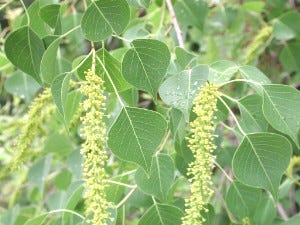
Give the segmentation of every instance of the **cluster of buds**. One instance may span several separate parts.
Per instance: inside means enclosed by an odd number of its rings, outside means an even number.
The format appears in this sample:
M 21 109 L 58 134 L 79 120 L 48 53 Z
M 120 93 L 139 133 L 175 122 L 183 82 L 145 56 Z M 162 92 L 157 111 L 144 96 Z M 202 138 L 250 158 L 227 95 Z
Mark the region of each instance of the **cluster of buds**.
M 214 130 L 214 114 L 218 108 L 216 107 L 217 101 L 217 91 L 218 87 L 208 83 L 201 88 L 199 93 L 194 100 L 194 108 L 193 110 L 197 116 L 195 120 L 190 123 L 191 135 L 188 139 L 189 146 L 194 156 L 195 160 L 189 164 L 188 172 L 189 180 L 191 184 L 191 196 L 186 200 L 185 207 L 186 205 L 185 215 L 182 219 L 182 225 L 202 225 L 205 221 L 200 212 L 208 212 L 207 205 L 213 193 L 212 187 L 212 162 L 214 158 L 213 154 L 212 154 L 216 147 L 214 143 L 215 134 L 213 134 Z
M 106 128 L 104 121 L 104 113 L 106 97 L 104 95 L 104 91 L 103 80 L 92 71 L 90 69 L 85 75 L 86 80 L 80 87 L 81 93 L 86 97 L 82 105 L 84 116 L 81 117 L 82 124 L 83 126 L 81 131 L 85 141 L 82 146 L 81 152 L 84 161 L 82 166 L 83 168 L 83 175 L 85 182 L 86 191 L 85 196 L 86 212 L 89 224 L 98 225 L 106 225 L 108 220 L 111 220 L 109 210 L 112 206 L 111 203 L 106 200 L 105 188 L 107 185 L 107 174 L 105 170 L 105 166 L 107 161 L 106 146 L 107 141 Z
M 24 125 L 21 130 L 19 137 L 16 144 L 17 153 L 12 161 L 1 170 L 0 174 L 0 178 L 4 177 L 11 172 L 17 170 L 28 157 L 32 155 L 30 149 L 34 140 L 39 133 L 41 129 L 41 125 L 45 119 L 49 117 L 54 111 L 54 106 L 51 104 L 52 100 L 51 88 L 47 88 L 40 94 L 37 96 L 29 107 L 29 110 L 25 118 Z

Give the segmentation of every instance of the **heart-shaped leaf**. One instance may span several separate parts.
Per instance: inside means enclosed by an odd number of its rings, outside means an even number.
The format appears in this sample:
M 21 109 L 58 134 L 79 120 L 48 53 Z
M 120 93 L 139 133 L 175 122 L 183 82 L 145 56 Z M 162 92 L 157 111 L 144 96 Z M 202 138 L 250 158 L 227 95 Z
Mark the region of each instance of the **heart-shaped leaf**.
M 139 222 L 138 225 L 181 225 L 181 217 L 183 216 L 183 212 L 179 209 L 176 207 L 170 205 L 162 204 L 154 204 L 142 217 Z
M 298 134 L 300 126 L 300 92 L 296 89 L 292 87 L 284 85 L 263 85 L 264 90 L 263 105 L 263 112 L 266 119 L 271 125 L 275 129 L 285 134 L 289 135 L 299 148 L 300 146 L 300 142 L 298 138 Z
M 292 152 L 292 147 L 288 139 L 280 135 L 271 133 L 254 133 L 246 135 L 235 153 L 232 164 L 233 170 L 236 177 L 240 182 L 250 186 L 265 189 L 271 192 L 273 196 L 277 199 L 278 189 L 282 176 L 289 163 Z
M 142 169 L 138 169 L 135 175 L 135 179 L 138 186 L 141 190 L 148 194 L 156 196 L 158 198 L 163 201 L 166 197 L 169 190 L 174 180 L 174 172 L 175 170 L 174 165 L 172 160 L 169 155 L 163 154 L 159 154 L 155 156 L 154 155 L 150 171 L 150 175 L 148 176 Z
M 164 137 L 166 133 L 167 127 L 167 123 L 163 117 L 159 113 L 152 111 L 138 108 L 128 107 L 124 107 L 111 128 L 108 135 L 108 145 L 113 153 L 120 158 L 126 161 L 137 163 L 139 165 L 140 165 L 149 175 L 152 161 L 152 156 Z
M 81 22 L 81 26 L 83 33 L 88 40 L 93 41 L 99 41 L 103 40 L 107 38 L 114 33 L 119 34 L 123 32 L 127 25 L 129 21 L 130 15 L 130 10 L 128 4 L 126 0 L 100 0 L 98 1 L 92 1 L 88 8 L 84 14 Z
M 45 50 L 44 45 L 42 41 L 30 27 L 26 26 L 18 29 L 12 32 L 7 38 L 5 44 L 5 52 L 8 59 L 17 67 L 24 72 L 32 76 L 37 82 L 41 83 L 40 75 L 40 65 L 43 54 Z
M 206 82 L 209 70 L 207 66 L 200 65 L 192 69 L 186 70 L 177 75 L 174 75 L 169 78 L 161 85 L 159 93 L 163 101 L 169 105 L 180 110 L 184 113 L 187 122 L 189 119 L 189 115 L 192 105 L 194 97 L 199 93 L 199 87 L 203 85 Z
M 168 47 L 163 43 L 159 41 L 155 40 L 139 39 L 132 42 L 132 49 L 128 50 L 124 57 L 122 65 L 122 71 L 125 79 L 131 84 L 137 88 L 144 90 L 148 92 L 154 97 L 155 97 L 158 89 L 167 71 L 170 61 L 170 53 Z

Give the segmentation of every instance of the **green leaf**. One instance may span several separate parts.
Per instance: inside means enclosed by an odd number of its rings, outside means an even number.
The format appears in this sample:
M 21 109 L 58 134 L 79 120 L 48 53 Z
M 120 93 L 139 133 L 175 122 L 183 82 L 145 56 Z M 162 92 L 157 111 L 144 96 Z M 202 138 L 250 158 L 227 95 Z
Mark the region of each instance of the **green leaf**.
M 162 201 L 166 199 L 167 194 L 173 183 L 174 179 L 174 174 L 175 170 L 174 165 L 172 160 L 169 155 L 163 154 L 159 154 L 155 156 L 154 155 L 150 170 L 150 175 L 148 176 L 143 169 L 139 168 L 135 175 L 135 180 L 139 188 L 144 192 L 150 195 L 153 195 Z
M 138 97 L 139 99 L 139 94 L 137 89 L 133 87 L 133 88 L 128 89 L 119 93 L 122 99 L 124 99 L 124 101 L 129 105 L 127 106 L 136 107 L 137 105 L 139 100 Z
M 82 96 L 81 92 L 79 90 L 75 90 L 68 93 L 67 98 L 65 104 L 64 119 L 67 125 L 71 125 L 71 123 L 73 120 L 74 115 L 75 115 L 78 110 L 80 102 L 81 102 Z
M 129 4 L 135 7 L 148 8 L 150 4 L 151 0 L 128 0 Z
M 158 89 L 167 71 L 170 61 L 170 53 L 168 48 L 165 44 L 161 42 L 156 40 L 144 39 L 137 39 L 132 42 L 132 49 L 128 50 L 124 57 L 122 65 L 122 71 L 125 79 L 131 84 L 137 88 L 144 90 L 148 92 L 154 97 L 155 97 Z
M 97 53 L 97 62 L 99 62 L 99 64 L 97 68 L 96 67 L 97 72 L 100 75 L 104 76 L 104 79 L 106 90 L 110 92 L 114 92 L 114 90 L 113 86 L 115 86 L 118 91 L 123 91 L 128 89 L 132 87 L 131 85 L 126 82 L 121 71 L 121 63 L 116 59 L 112 56 L 111 56 L 109 52 L 104 49 L 100 49 Z M 111 78 L 112 82 L 111 84 L 110 80 Z
M 54 181 L 54 183 L 55 187 L 61 190 L 67 190 L 67 188 L 68 188 L 70 184 L 72 179 L 72 175 L 71 172 L 66 169 L 65 169 L 55 176 Z
M 300 44 L 299 42 L 295 42 L 293 43 L 289 43 L 285 45 L 279 56 L 279 59 L 282 64 L 285 68 L 286 69 L 290 71 L 300 71 L 300 64 L 298 60 L 299 60 L 300 56 Z
M 28 14 L 30 18 L 30 28 L 41 38 L 49 34 L 50 30 L 50 29 L 40 16 L 39 12 L 40 10 L 40 1 L 34 1 L 29 7 L 27 10 Z M 25 25 L 27 24 L 27 17 L 24 17 L 22 24 Z
M 17 67 L 24 72 L 30 75 L 37 81 L 41 84 L 41 80 L 39 76 L 40 70 L 40 65 L 43 54 L 45 50 L 42 40 L 28 27 L 26 26 L 18 29 L 11 33 L 7 38 L 5 42 L 5 52 L 8 59 Z
M 56 132 L 52 133 L 54 134 L 49 135 L 45 141 L 44 151 L 47 153 L 55 153 L 58 155 L 64 156 L 71 152 L 73 149 L 73 144 L 69 137 L 62 134 L 60 134 Z
M 174 75 L 167 79 L 161 86 L 159 92 L 160 96 L 164 102 L 171 106 L 178 109 L 184 113 L 186 121 L 189 121 L 189 116 L 190 112 L 193 102 L 194 97 L 199 93 L 199 87 L 203 85 L 206 82 L 208 74 L 208 66 L 200 65 L 189 70 L 186 70 L 177 75 Z
M 298 225 L 300 220 L 300 213 L 297 214 L 291 218 L 287 221 L 280 223 L 280 225 Z
M 24 225 L 39 225 L 43 224 L 48 215 L 48 213 L 46 213 L 41 215 L 40 215 L 34 218 L 27 221 Z
M 258 69 L 256 67 L 245 65 L 246 66 L 241 66 L 240 65 L 239 70 L 242 76 L 246 79 L 250 80 L 263 84 L 267 84 L 271 83 L 270 79 L 263 73 Z
M 3 73 L 7 71 L 5 70 L 10 70 L 12 68 L 12 64 L 10 62 L 6 57 L 6 55 L 1 52 L 0 53 L 0 71 Z
M 116 88 L 118 92 L 120 92 L 128 89 L 132 87 L 129 83 L 125 80 L 121 71 L 121 65 L 120 61 L 113 57 L 108 51 L 104 49 L 101 49 L 97 51 L 96 63 L 96 67 L 95 70 L 97 75 L 101 76 L 103 78 L 105 87 L 108 92 L 115 92 L 114 87 Z M 81 57 L 75 60 L 74 59 L 73 67 L 75 66 L 84 60 L 85 60 L 82 64 L 78 69 L 77 72 L 78 76 L 82 79 L 85 79 L 85 75 L 84 77 L 85 72 L 89 70 L 92 66 L 92 57 L 90 56 L 88 57 Z
M 277 198 L 279 184 L 283 174 L 289 163 L 292 152 L 292 147 L 288 139 L 280 135 L 271 133 L 253 133 L 245 136 L 235 153 L 232 164 L 234 174 L 239 181 L 249 186 L 266 189 L 271 192 L 275 199 Z
M 152 156 L 164 137 L 166 133 L 167 127 L 167 123 L 163 117 L 159 113 L 152 111 L 138 108 L 124 107 L 115 121 L 109 132 L 108 137 L 108 145 L 113 153 L 118 157 L 123 160 L 133 162 L 139 164 L 148 174 L 150 170 L 152 160 Z
M 47 157 L 42 158 L 35 162 L 33 166 L 30 169 L 28 174 L 28 178 L 31 183 L 37 187 L 38 187 L 41 198 L 43 196 L 44 188 L 44 183 L 48 174 L 50 170 L 51 162 L 51 157 L 49 156 L 45 156 Z
M 214 225 L 216 224 L 215 219 L 216 217 L 214 207 L 212 205 L 208 204 L 206 207 L 208 211 L 204 210 L 201 210 L 200 212 L 201 216 L 206 220 L 203 223 L 203 225 Z
M 250 1 L 252 2 L 247 2 L 243 3 L 241 8 L 245 9 L 246 10 L 251 12 L 252 10 L 252 12 L 261 13 L 263 10 L 265 6 L 265 3 L 260 1 Z
M 55 28 L 59 22 L 60 18 L 60 13 L 61 5 L 59 4 L 49 4 L 51 5 L 47 5 L 41 8 L 39 12 L 40 17 L 47 23 L 50 27 Z
M 184 139 L 186 135 L 185 126 L 186 128 L 186 121 L 184 117 L 184 115 L 180 110 L 173 108 L 172 108 L 169 113 L 170 121 L 170 129 L 172 136 L 174 140 L 178 140 L 181 143 Z
M 3 213 L 1 213 L 0 222 L 0 224 L 11 225 L 15 225 L 15 223 L 19 214 L 20 214 L 20 206 L 18 205 L 14 206 L 13 208 L 9 209 Z
M 162 204 L 154 204 L 151 208 L 147 210 L 147 212 L 143 215 L 138 223 L 138 225 L 181 225 L 181 217 L 183 216 L 183 212 L 179 209 L 176 207 L 170 205 Z
M 33 98 L 38 90 L 39 90 L 40 86 L 32 77 L 26 74 L 21 71 L 17 71 L 5 80 L 5 90 L 9 93 L 19 97 L 29 103 Z
M 68 74 L 64 74 L 59 76 L 53 81 L 51 88 L 54 104 L 55 103 L 58 109 L 58 110 L 63 116 L 65 119 L 65 113 L 66 109 L 65 109 L 67 97 L 67 94 L 69 90 L 70 75 Z
M 262 197 L 257 207 L 256 208 L 253 218 L 255 224 L 268 225 L 273 225 L 273 222 L 276 216 L 276 210 L 275 205 L 273 199 L 269 196 L 265 194 L 264 193 L 263 199 Z
M 109 183 L 105 189 L 106 197 L 107 201 L 112 202 L 116 205 L 120 202 L 124 194 L 125 190 L 125 186 L 120 185 L 112 183 Z M 110 180 L 114 181 L 124 183 L 128 182 L 128 178 L 126 176 L 122 176 L 118 177 L 117 175 L 117 177 Z
M 233 181 L 235 182 L 232 182 L 226 196 L 226 204 L 231 213 L 236 217 L 240 219 L 242 219 L 245 217 L 250 217 L 250 216 L 254 211 L 260 200 L 262 191 L 259 189 L 247 186 L 237 181 Z
M 187 69 L 188 65 L 189 67 L 190 65 L 195 58 L 196 56 L 182 48 L 178 47 L 175 48 L 176 61 L 182 69 Z
M 129 21 L 130 16 L 130 12 L 128 4 L 126 0 L 101 0 L 97 1 L 92 1 L 88 8 L 84 14 L 81 22 L 81 26 L 83 33 L 88 40 L 93 41 L 99 41 L 104 40 L 114 33 L 119 34 L 123 32 L 127 25 Z
M 64 208 L 71 210 L 74 210 L 80 201 L 82 201 L 84 190 L 84 186 L 82 181 L 81 180 L 79 181 L 72 182 L 68 189 L 66 193 L 66 198 L 64 202 Z M 67 216 L 67 214 L 66 214 L 63 216 Z M 74 174 L 73 175 L 74 177 Z
M 64 73 L 65 72 L 70 71 L 70 65 L 66 63 L 64 59 L 60 57 L 60 54 L 58 54 L 59 48 L 60 43 L 62 39 L 58 38 L 50 44 L 50 45 L 46 50 L 43 55 L 40 67 L 41 67 L 41 78 L 44 83 L 49 84 L 51 85 L 56 77 L 60 74 Z
M 184 27 L 191 25 L 196 27 L 201 30 L 203 29 L 204 24 L 206 17 L 208 13 L 208 6 L 206 2 L 201 0 L 190 0 L 188 1 L 184 0 L 181 0 L 177 1 L 174 7 L 176 16 L 178 20 L 180 25 Z
M 296 37 L 299 35 L 300 35 L 300 28 L 298 24 L 294 21 L 300 21 L 300 14 L 296 12 L 292 11 L 282 14 L 278 19 L 275 19 L 274 26 L 274 35 L 276 39 L 283 41 L 287 41 Z
M 266 131 L 268 126 L 268 122 L 265 119 L 263 114 L 262 107 L 263 100 L 261 96 L 257 94 L 253 94 L 255 95 L 249 95 L 243 98 L 238 101 L 238 105 L 241 115 L 241 119 L 240 124 L 243 129 L 246 133 L 250 133 Z
M 190 163 L 194 161 L 195 159 L 193 154 L 188 146 L 188 141 L 185 139 L 184 139 L 180 142 L 175 142 L 175 148 L 177 155 L 176 153 L 175 163 L 176 167 L 179 171 L 180 173 L 186 177 L 190 177 L 187 174 L 188 170 L 187 172 Z
M 66 214 L 73 215 L 77 217 L 79 217 L 80 220 L 83 220 L 83 216 L 82 216 L 76 212 L 71 210 L 65 211 L 65 209 L 59 209 L 51 211 L 50 211 L 46 213 L 40 215 L 34 218 L 27 221 L 24 225 L 37 225 L 46 224 L 45 220 L 53 214 L 63 213 Z M 107 224 L 111 225 L 113 224 L 109 223 Z M 47 225 L 49 223 L 48 221 Z
M 266 119 L 270 124 L 273 128 L 285 134 L 289 135 L 299 148 L 300 147 L 300 143 L 298 138 L 298 134 L 300 126 L 300 92 L 296 89 L 292 87 L 283 85 L 263 85 L 264 90 L 263 103 L 263 112 Z
M 136 39 L 145 39 L 150 37 L 150 32 L 146 29 L 147 23 L 145 21 L 141 20 L 140 23 L 136 24 L 132 26 L 129 26 L 123 34 L 123 38 L 125 39 L 129 42 L 130 40 L 130 42 Z
M 238 66 L 234 63 L 230 61 L 222 60 L 223 61 L 219 61 L 215 62 L 209 66 L 209 73 L 208 80 L 213 83 L 216 84 L 221 84 L 230 80 L 238 70 Z

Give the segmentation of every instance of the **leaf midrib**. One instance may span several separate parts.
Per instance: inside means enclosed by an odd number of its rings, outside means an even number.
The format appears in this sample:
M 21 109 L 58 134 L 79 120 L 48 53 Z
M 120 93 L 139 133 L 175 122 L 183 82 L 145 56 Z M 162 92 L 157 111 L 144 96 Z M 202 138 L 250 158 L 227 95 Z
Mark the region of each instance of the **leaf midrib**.
M 104 15 L 101 10 L 95 2 L 93 0 L 93 3 L 95 6 L 97 10 L 101 15 L 107 24 L 108 24 L 112 31 L 116 33 L 116 32 L 113 27 L 112 27 L 110 23 Z
M 159 185 L 160 191 L 163 197 L 164 194 L 162 184 L 161 180 L 162 182 L 160 171 L 161 171 L 160 168 L 160 164 L 158 159 L 158 155 L 154 158 L 156 158 L 156 160 L 158 172 Z
M 131 119 L 126 108 L 127 107 L 123 107 L 123 108 L 128 119 L 133 132 L 138 144 L 139 148 L 140 151 L 142 156 L 143 156 L 143 160 L 148 171 L 149 168 L 145 157 L 145 156 L 143 152 L 142 147 L 136 132 Z
M 272 105 L 275 111 L 276 111 L 280 118 L 282 118 L 281 114 L 275 106 L 275 105 L 270 97 L 267 93 L 265 89 L 263 89 L 264 92 L 266 97 L 267 97 L 269 101 Z M 297 143 L 297 138 L 295 139 L 294 133 L 290 128 L 289 126 L 284 119 L 280 120 L 286 125 L 287 130 L 288 130 L 290 135 L 292 136 L 294 141 Z M 263 104 L 265 103 L 263 100 Z M 264 110 L 263 111 L 264 113 Z
M 134 45 L 133 50 L 136 54 L 140 63 L 141 63 L 141 65 L 147 79 L 147 81 L 151 89 L 152 94 L 154 94 L 154 91 L 152 86 L 151 83 L 150 79 L 144 66 L 143 63 L 142 59 L 141 59 L 139 54 L 135 48 L 134 44 L 133 47 Z
M 259 156 L 256 151 L 253 144 L 248 135 L 245 136 L 245 137 L 248 141 L 251 146 L 251 148 L 255 155 L 259 163 L 259 164 L 263 170 L 264 173 L 269 183 L 270 185 L 271 183 L 272 192 L 275 193 L 274 187 L 271 181 L 269 175 L 268 177 L 267 171 L 266 171 L 262 162 L 259 157 Z
M 30 54 L 31 62 L 32 63 L 34 72 L 37 79 L 37 80 L 41 80 L 39 78 L 39 74 L 36 70 L 36 69 L 34 65 L 35 64 L 33 59 L 33 55 L 31 46 L 30 35 L 30 27 L 27 27 L 27 37 L 29 49 Z
M 143 152 L 141 144 L 135 131 L 134 127 L 127 110 L 125 105 L 122 103 L 123 108 L 122 109 L 125 113 L 129 121 L 130 125 L 131 126 L 135 137 L 137 141 L 139 148 L 139 152 L 140 150 L 142 157 L 143 155 L 143 160 L 145 164 L 147 172 L 149 172 L 149 167 L 146 160 L 145 156 Z M 111 84 L 113 88 L 116 93 L 117 94 L 118 94 L 117 90 L 109 73 L 105 66 L 102 62 L 100 58 L 98 56 L 97 59 L 101 65 L 101 66 L 109 79 L 109 81 Z M 104 52 L 103 50 L 103 59 L 105 62 Z
M 161 215 L 159 209 L 157 205 L 157 203 L 154 204 L 154 205 L 157 211 L 159 219 L 162 225 L 164 225 L 164 223 Z
M 234 187 L 237 193 L 240 198 L 243 205 L 244 205 L 248 212 L 249 212 L 249 209 L 245 201 L 244 202 L 244 198 L 243 198 L 241 193 L 238 189 L 236 184 L 233 182 L 232 183 L 232 184 Z

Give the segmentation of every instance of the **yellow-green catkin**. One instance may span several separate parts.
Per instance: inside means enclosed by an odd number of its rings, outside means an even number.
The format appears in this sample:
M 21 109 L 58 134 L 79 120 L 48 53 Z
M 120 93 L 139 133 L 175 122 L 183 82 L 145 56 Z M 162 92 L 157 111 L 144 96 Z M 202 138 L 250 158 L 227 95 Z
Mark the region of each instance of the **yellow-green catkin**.
M 185 207 L 186 205 L 185 215 L 182 219 L 182 225 L 201 225 L 206 220 L 201 216 L 200 211 L 204 212 L 208 212 L 207 205 L 213 193 L 212 186 L 212 162 L 214 158 L 212 154 L 216 147 L 214 143 L 214 114 L 218 108 L 216 107 L 217 101 L 217 91 L 218 87 L 212 84 L 207 83 L 206 85 L 201 88 L 200 92 L 194 100 L 194 108 L 193 110 L 197 116 L 195 120 L 190 123 L 191 137 L 188 138 L 189 146 L 195 158 L 193 162 L 189 164 L 188 173 L 190 177 L 191 189 L 191 196 L 186 200 Z
M 106 225 L 108 220 L 110 219 L 110 214 L 108 210 L 112 207 L 111 203 L 107 202 L 106 198 L 105 189 L 107 185 L 107 174 L 105 171 L 105 167 L 108 157 L 106 153 L 106 145 L 107 141 L 106 130 L 106 126 L 103 119 L 104 117 L 105 102 L 106 98 L 104 95 L 104 91 L 103 80 L 93 72 L 90 70 L 85 74 L 86 81 L 81 85 L 80 90 L 86 98 L 82 104 L 84 114 L 81 118 L 83 126 L 81 131 L 85 141 L 82 146 L 81 153 L 84 160 L 83 165 L 83 178 L 84 176 L 86 190 L 85 195 L 86 212 L 88 219 L 88 223 L 94 225 Z
M 246 218 L 243 218 L 242 223 L 244 225 L 251 225 L 250 221 L 248 217 L 244 217 Z
M 31 155 L 30 149 L 35 137 L 36 137 L 39 132 L 41 128 L 41 125 L 44 119 L 50 115 L 54 108 L 50 104 L 52 100 L 51 89 L 47 88 L 37 97 L 34 100 L 30 106 L 27 115 L 16 145 L 16 151 L 17 153 L 13 160 L 1 171 L 1 175 L 5 176 L 5 172 L 7 174 L 18 169 L 27 158 L 27 157 Z
M 255 37 L 252 42 L 249 46 L 246 52 L 244 60 L 244 64 L 248 64 L 255 60 L 255 58 L 257 58 L 261 52 L 263 47 L 265 46 L 267 41 L 270 37 L 271 36 L 273 31 L 273 27 L 271 26 L 267 26 L 263 28 L 262 28 L 258 34 Z
M 286 171 L 286 175 L 289 177 L 292 177 L 293 175 L 293 173 L 294 167 L 299 166 L 300 166 L 300 157 L 298 156 L 293 156 L 290 161 L 290 162 Z

